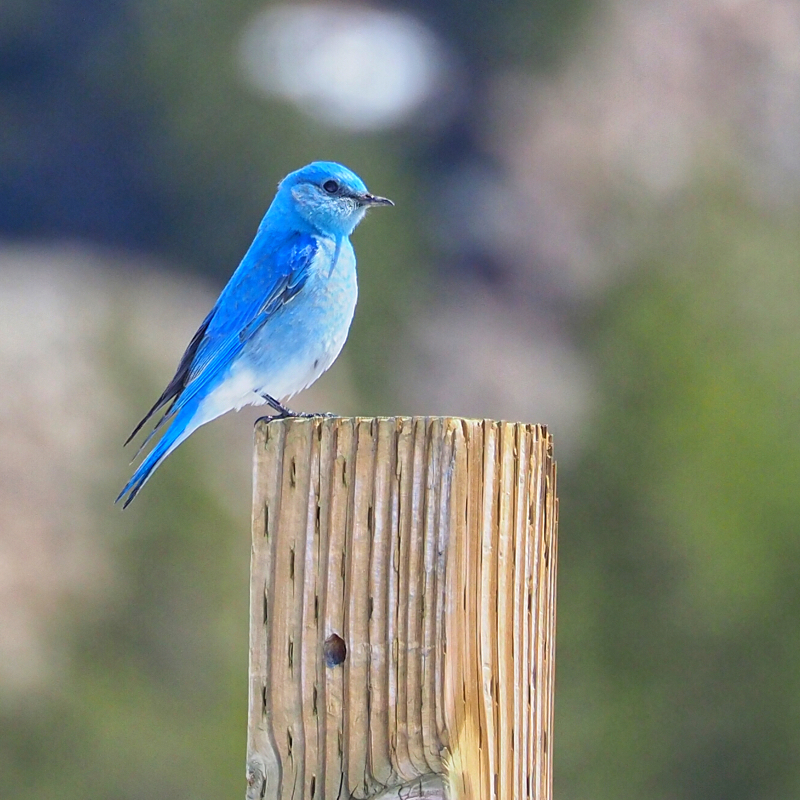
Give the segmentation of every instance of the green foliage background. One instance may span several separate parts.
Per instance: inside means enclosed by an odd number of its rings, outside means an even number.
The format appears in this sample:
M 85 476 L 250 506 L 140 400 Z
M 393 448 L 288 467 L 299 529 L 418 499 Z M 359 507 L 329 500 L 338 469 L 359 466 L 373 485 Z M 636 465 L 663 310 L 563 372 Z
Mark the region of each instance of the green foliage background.
M 768 211 L 753 202 L 734 170 L 706 176 L 634 226 L 641 245 L 623 277 L 602 296 L 571 313 L 571 329 L 597 379 L 597 404 L 577 457 L 560 468 L 561 510 L 555 764 L 558 799 L 753 800 L 800 795 L 799 581 L 800 351 L 797 212 L 794 207 Z M 60 612 L 51 636 L 63 639 L 68 657 L 45 688 L 21 697 L 0 694 L 0 797 L 71 800 L 232 797 L 243 793 L 246 705 L 248 508 L 233 513 L 210 493 L 195 454 L 182 448 L 126 516 L 107 507 L 126 470 L 101 478 L 93 501 L 113 555 L 118 582 L 101 608 L 77 599 Z M 104 106 L 142 120 L 140 170 L 165 218 L 158 253 L 185 274 L 197 271 L 219 286 L 247 245 L 275 183 L 287 170 L 321 156 L 354 164 L 373 188 L 398 202 L 392 217 L 377 215 L 357 233 L 362 297 L 347 353 L 357 385 L 359 413 L 403 413 L 392 403 L 397 384 L 383 344 L 410 336 L 409 308 L 436 296 L 435 254 L 424 223 L 429 193 L 424 157 L 428 134 L 402 131 L 386 135 L 346 136 L 315 125 L 291 107 L 255 98 L 237 75 L 233 48 L 244 23 L 262 5 L 251 0 L 187 2 L 129 2 L 118 25 L 88 48 L 72 80 Z M 430 22 L 464 53 L 477 83 L 509 63 L 530 74 L 553 69 L 569 52 L 588 11 L 583 2 L 442 3 Z M 12 0 L 0 14 L 6 37 L 49 27 L 58 2 Z M 0 90 L 5 126 L 0 168 L 10 168 L 23 145 L 26 111 Z M 127 370 L 114 378 L 129 398 L 131 419 L 162 387 Z M 122 341 L 109 347 L 109 372 L 126 357 Z M 526 48 L 528 31 L 542 47 Z

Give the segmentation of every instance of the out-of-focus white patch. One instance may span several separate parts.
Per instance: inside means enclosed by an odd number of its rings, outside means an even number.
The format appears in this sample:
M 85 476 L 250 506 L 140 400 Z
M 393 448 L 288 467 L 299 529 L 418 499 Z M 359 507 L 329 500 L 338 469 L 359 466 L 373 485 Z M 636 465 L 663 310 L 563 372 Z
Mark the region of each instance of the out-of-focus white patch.
M 393 127 L 408 121 L 423 105 L 435 99 L 439 117 L 455 95 L 453 88 L 457 83 L 452 58 L 434 33 L 411 15 L 357 5 L 316 3 L 273 7 L 260 12 L 246 28 L 241 39 L 240 61 L 247 80 L 264 93 L 282 97 L 296 104 L 319 122 L 350 130 L 375 130 Z

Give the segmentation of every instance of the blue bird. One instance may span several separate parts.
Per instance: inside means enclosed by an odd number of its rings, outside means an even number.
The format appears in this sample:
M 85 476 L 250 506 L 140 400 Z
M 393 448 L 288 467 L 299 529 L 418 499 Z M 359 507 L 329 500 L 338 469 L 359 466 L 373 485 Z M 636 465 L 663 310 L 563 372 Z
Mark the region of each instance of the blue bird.
M 156 412 L 165 411 L 139 449 L 139 453 L 166 422 L 165 432 L 117 497 L 117 501 L 128 495 L 123 507 L 127 507 L 163 460 L 198 427 L 233 409 L 267 403 L 278 416 L 294 415 L 281 403 L 315 382 L 338 356 L 348 335 L 357 299 L 356 260 L 349 236 L 371 206 L 394 205 L 390 200 L 370 194 L 362 180 L 345 166 L 332 162 L 315 162 L 285 176 L 244 258 L 185 350 L 173 379 L 124 444 L 128 444 Z

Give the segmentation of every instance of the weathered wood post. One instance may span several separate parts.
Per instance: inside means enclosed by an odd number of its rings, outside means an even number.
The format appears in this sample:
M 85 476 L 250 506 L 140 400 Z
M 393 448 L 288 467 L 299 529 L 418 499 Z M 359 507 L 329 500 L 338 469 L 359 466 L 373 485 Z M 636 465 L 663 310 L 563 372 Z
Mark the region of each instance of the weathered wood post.
M 274 800 L 336 800 L 343 798 L 451 797 L 478 800 L 551 800 L 557 517 L 552 439 L 541 426 L 446 418 L 321 418 L 260 421 L 256 429 L 251 591 L 247 797 Z

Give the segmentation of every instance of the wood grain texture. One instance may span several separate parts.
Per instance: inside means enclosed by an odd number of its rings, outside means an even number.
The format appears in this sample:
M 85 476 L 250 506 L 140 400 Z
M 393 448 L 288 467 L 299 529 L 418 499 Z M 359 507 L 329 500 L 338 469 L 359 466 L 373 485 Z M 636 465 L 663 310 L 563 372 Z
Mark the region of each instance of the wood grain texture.
M 343 798 L 479 797 L 483 800 L 551 799 L 557 531 L 557 503 L 551 438 L 541 426 L 446 418 L 301 418 L 257 423 L 254 470 L 247 776 L 249 800 L 337 800 Z

